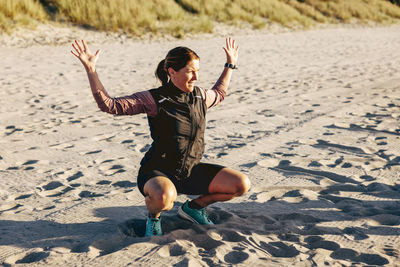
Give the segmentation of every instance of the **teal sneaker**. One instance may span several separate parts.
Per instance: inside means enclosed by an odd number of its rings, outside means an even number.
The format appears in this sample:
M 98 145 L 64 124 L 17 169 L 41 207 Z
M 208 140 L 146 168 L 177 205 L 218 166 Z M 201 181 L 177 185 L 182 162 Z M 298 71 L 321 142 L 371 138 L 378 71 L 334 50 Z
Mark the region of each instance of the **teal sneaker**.
M 158 236 L 159 236 L 163 235 L 161 225 L 161 218 L 152 218 L 148 217 L 147 219 L 146 226 L 145 237 Z
M 198 210 L 189 208 L 188 205 L 189 201 L 187 201 L 179 208 L 178 213 L 178 215 L 182 218 L 190 221 L 197 224 L 204 225 L 211 225 L 215 224 L 208 218 L 206 211 L 206 209 L 204 208 Z

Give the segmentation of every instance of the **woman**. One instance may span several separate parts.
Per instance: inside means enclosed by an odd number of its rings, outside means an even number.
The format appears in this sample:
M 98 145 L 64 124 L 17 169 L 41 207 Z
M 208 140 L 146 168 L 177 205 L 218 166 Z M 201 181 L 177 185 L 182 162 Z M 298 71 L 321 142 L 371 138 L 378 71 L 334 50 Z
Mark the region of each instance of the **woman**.
M 211 90 L 205 90 L 196 86 L 195 83 L 198 79 L 199 65 L 199 56 L 193 51 L 186 47 L 177 47 L 169 51 L 166 57 L 159 63 L 155 73 L 162 85 L 158 88 L 136 93 L 130 96 L 115 98 L 110 97 L 100 81 L 96 72 L 96 62 L 99 56 L 100 50 L 92 55 L 83 39 L 80 45 L 77 40 L 73 45 L 74 51 L 70 52 L 81 61 L 86 70 L 93 95 L 100 109 L 105 112 L 120 115 L 132 115 L 142 113 L 147 113 L 151 134 L 153 141 L 151 147 L 142 160 L 137 180 L 139 190 L 144 195 L 148 213 L 145 236 L 162 235 L 161 220 L 160 216 L 162 211 L 167 211 L 172 208 L 178 193 L 201 196 L 191 201 L 186 201 L 178 211 L 179 216 L 183 218 L 198 224 L 214 224 L 207 216 L 205 207 L 213 203 L 230 200 L 247 192 L 250 186 L 249 178 L 239 172 L 219 165 L 200 162 L 204 149 L 205 116 L 207 109 L 217 105 L 224 99 L 228 86 L 238 58 L 238 47 L 231 38 L 226 38 L 226 44 L 223 48 L 226 54 L 227 61 L 220 77 Z

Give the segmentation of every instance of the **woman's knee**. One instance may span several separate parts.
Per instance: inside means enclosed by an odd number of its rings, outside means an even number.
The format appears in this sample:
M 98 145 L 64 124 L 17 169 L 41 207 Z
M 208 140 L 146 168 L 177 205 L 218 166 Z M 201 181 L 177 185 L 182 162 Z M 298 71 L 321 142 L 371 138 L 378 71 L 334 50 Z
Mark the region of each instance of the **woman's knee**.
M 172 182 L 168 178 L 162 177 L 153 178 L 146 183 L 144 187 L 144 191 L 146 195 L 146 202 L 150 202 L 154 205 L 161 207 L 167 207 L 172 206 L 177 197 L 177 193 L 175 188 Z
M 244 194 L 249 190 L 250 186 L 250 181 L 247 175 L 243 174 L 238 171 L 229 168 L 225 168 L 220 171 L 210 184 L 209 189 L 209 193 L 220 193 L 231 194 L 235 196 L 240 196 Z
M 238 179 L 239 182 L 237 184 L 237 195 L 240 196 L 248 192 L 250 188 L 251 184 L 250 180 L 247 175 L 240 173 Z
M 163 206 L 168 206 L 173 202 L 176 200 L 176 194 L 171 188 L 167 188 L 161 191 L 155 192 L 152 194 L 150 196 L 151 199 L 156 202 Z

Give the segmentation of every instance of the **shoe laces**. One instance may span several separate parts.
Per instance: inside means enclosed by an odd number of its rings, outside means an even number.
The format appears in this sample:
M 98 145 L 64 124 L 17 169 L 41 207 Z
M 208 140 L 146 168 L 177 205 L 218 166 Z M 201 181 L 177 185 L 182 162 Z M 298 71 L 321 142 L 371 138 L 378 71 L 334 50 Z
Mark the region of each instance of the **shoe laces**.
M 204 218 L 209 222 L 211 222 L 211 221 L 208 217 L 208 215 L 205 208 L 199 210 Z
M 158 228 L 159 224 L 159 220 L 155 219 L 151 219 L 150 228 L 151 226 L 151 231 L 152 231 L 154 235 L 158 234 L 159 228 L 158 230 L 159 226 Z

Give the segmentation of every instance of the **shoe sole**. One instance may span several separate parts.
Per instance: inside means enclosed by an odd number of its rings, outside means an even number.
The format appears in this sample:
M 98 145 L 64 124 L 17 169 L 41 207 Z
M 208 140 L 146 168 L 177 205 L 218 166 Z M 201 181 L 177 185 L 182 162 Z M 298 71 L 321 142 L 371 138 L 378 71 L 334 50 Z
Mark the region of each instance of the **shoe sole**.
M 198 222 L 189 215 L 183 211 L 182 207 L 178 209 L 178 216 L 181 217 L 181 218 L 189 221 L 196 224 L 200 224 Z

